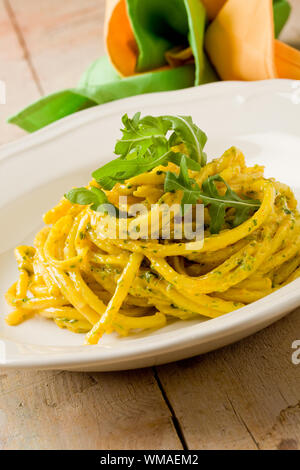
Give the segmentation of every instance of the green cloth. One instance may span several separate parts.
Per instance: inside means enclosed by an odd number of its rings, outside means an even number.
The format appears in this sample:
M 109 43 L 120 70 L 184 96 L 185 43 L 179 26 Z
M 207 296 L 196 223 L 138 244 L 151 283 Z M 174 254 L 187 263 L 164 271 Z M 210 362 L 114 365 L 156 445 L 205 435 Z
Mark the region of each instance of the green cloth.
M 200 85 L 202 81 L 208 82 L 213 81 L 217 81 L 217 77 L 210 64 L 204 52 L 204 38 L 205 28 L 206 12 L 202 3 L 197 0 L 185 0 L 186 11 L 188 15 L 189 31 L 188 35 L 189 43 L 192 49 L 195 60 L 195 86 Z
M 205 55 L 203 45 L 206 20 L 206 12 L 204 7 L 200 0 L 127 0 L 128 9 L 128 13 L 139 51 L 136 69 L 137 72 L 143 72 L 166 65 L 165 53 L 174 47 L 179 46 L 186 47 L 191 46 L 194 55 L 196 67 L 195 78 L 195 85 L 199 85 L 203 81 L 216 81 L 217 77 Z
M 289 17 L 291 11 L 291 7 L 287 0 L 273 0 L 273 9 L 274 19 L 275 37 L 277 38 L 279 35 Z
M 163 70 L 156 72 L 151 72 L 122 79 L 117 76 L 114 81 L 107 81 L 111 78 L 110 73 L 115 73 L 107 58 L 105 57 L 96 61 L 89 69 L 80 81 L 78 88 L 70 90 L 64 90 L 50 95 L 39 100 L 26 108 L 17 114 L 9 118 L 8 122 L 15 124 L 29 132 L 33 132 L 57 120 L 76 112 L 87 108 L 119 99 L 145 93 L 174 90 L 193 86 L 195 74 L 195 66 L 192 64 L 172 69 Z M 103 76 L 102 69 L 104 63 L 108 71 L 111 66 L 111 71 Z
M 184 0 L 127 0 L 128 13 L 133 31 L 138 47 L 139 52 L 136 71 L 139 72 L 144 72 L 154 68 L 159 68 L 165 64 L 165 52 L 176 46 L 181 45 L 187 47 L 188 43 L 187 35 L 189 31 L 187 14 Z

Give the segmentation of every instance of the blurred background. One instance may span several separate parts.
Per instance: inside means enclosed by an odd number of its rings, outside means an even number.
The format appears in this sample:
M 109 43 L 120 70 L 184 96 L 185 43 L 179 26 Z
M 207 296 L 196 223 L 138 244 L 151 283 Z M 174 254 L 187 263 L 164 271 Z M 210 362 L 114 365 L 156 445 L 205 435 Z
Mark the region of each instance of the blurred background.
M 287 318 L 255 336 L 222 350 L 192 359 L 154 369 L 99 374 L 85 374 L 56 371 L 12 371 L 6 374 L 0 368 L 0 449 L 40 448 L 41 443 L 48 448 L 118 448 L 151 448 L 181 449 L 183 445 L 194 449 L 201 445 L 220 445 L 224 448 L 261 448 L 298 449 L 300 444 L 299 370 L 290 361 L 291 341 L 299 330 L 299 309 Z M 74 87 L 89 64 L 105 53 L 103 35 L 105 0 L 0 0 L 0 80 L 6 83 L 6 104 L 0 104 L 0 146 L 27 134 L 19 128 L 5 122 L 8 117 L 39 98 L 55 91 Z M 280 37 L 285 42 L 300 49 L 300 0 L 288 0 L 292 6 L 292 13 Z M 205 432 L 199 433 L 199 422 Z M 7 424 L 3 424 L 7 413 Z M 185 432 L 189 439 L 185 443 Z
M 61 89 L 72 87 L 76 85 L 82 73 L 93 60 L 104 54 L 105 50 L 103 39 L 103 28 L 105 8 L 105 0 L 0 0 L 0 79 L 6 83 L 6 104 L 0 105 L 0 144 L 6 143 L 26 133 L 15 126 L 6 124 L 5 120 L 9 116 L 40 97 Z M 281 35 L 282 40 L 300 49 L 300 0 L 289 0 L 292 5 L 292 13 Z

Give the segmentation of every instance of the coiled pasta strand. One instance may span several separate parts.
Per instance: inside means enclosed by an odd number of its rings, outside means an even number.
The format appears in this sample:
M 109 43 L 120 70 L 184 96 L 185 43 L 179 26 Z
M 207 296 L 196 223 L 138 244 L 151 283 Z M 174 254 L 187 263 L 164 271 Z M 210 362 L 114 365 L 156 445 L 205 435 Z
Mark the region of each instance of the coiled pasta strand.
M 262 166 L 246 167 L 243 153 L 232 147 L 220 158 L 209 163 L 198 172 L 189 170 L 190 177 L 194 177 L 200 187 L 207 177 L 220 174 L 237 194 L 246 194 L 261 201 L 260 208 L 243 223 L 233 228 L 234 209 L 227 209 L 224 226 L 218 235 L 212 235 L 206 230 L 203 245 L 196 241 L 152 239 L 143 239 L 139 234 L 133 239 L 108 239 L 104 235 L 105 220 L 103 214 L 95 212 L 91 208 L 71 203 L 65 199 L 44 215 L 46 226 L 35 236 L 34 247 L 20 246 L 15 251 L 20 278 L 8 289 L 6 300 L 15 310 L 6 318 L 9 325 L 16 325 L 36 315 L 52 320 L 60 327 L 79 333 L 87 333 L 86 342 L 94 345 L 104 333 L 116 332 L 120 335 L 125 336 L 136 330 L 161 328 L 171 319 L 187 320 L 193 318 L 211 319 L 238 309 L 261 298 L 300 276 L 300 218 L 295 197 L 289 187 L 276 181 L 264 179 Z M 160 166 L 146 173 L 135 176 L 122 183 L 117 183 L 111 191 L 105 190 L 108 199 L 118 207 L 118 196 L 128 196 L 128 204 L 121 209 L 128 210 L 133 202 L 143 202 L 154 211 L 163 203 L 169 206 L 182 199 L 181 191 L 164 194 L 164 184 L 167 170 L 179 174 L 179 167 L 171 162 L 167 167 Z M 149 214 L 132 217 L 128 220 L 143 227 L 150 220 Z M 164 221 L 160 218 L 156 229 L 160 235 L 163 228 Z M 210 223 L 210 217 L 206 208 L 205 213 L 205 223 Z M 223 183 L 218 183 L 220 192 L 224 191 Z M 93 180 L 88 187 L 99 187 Z

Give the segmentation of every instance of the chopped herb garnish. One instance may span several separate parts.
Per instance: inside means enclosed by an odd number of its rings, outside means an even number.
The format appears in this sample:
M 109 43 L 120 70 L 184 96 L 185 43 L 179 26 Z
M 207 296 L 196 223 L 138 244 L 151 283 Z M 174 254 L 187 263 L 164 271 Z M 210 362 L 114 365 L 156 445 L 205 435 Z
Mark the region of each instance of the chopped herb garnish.
M 105 189 L 111 189 L 117 181 L 122 182 L 127 179 L 151 170 L 160 165 L 166 165 L 169 161 L 179 165 L 183 154 L 179 152 L 174 152 L 173 147 L 182 143 L 184 144 L 189 156 L 187 164 L 188 168 L 198 171 L 206 162 L 206 156 L 203 151 L 207 138 L 204 132 L 194 124 L 191 117 L 187 116 L 161 116 L 157 117 L 149 116 L 140 119 L 140 113 L 136 113 L 131 120 L 126 113 L 122 119 L 124 127 L 122 130 L 123 135 L 121 139 L 117 141 L 115 148 L 115 154 L 120 156 L 120 157 L 108 163 L 94 172 L 93 176 L 98 183 Z
M 236 194 L 219 174 L 207 178 L 203 183 L 201 189 L 194 179 L 190 178 L 188 172 L 188 168 L 186 164 L 186 157 L 183 155 L 180 165 L 180 175 L 167 171 L 164 187 L 165 192 L 170 192 L 176 190 L 182 191 L 183 195 L 181 203 L 184 211 L 184 205 L 195 204 L 200 201 L 206 206 L 208 206 L 211 220 L 210 225 L 210 232 L 213 234 L 219 233 L 225 222 L 226 208 L 235 208 L 235 214 L 233 222 L 233 226 L 237 226 L 247 220 L 251 211 L 257 210 L 260 206 L 260 201 L 251 199 L 241 198 Z M 220 195 L 215 182 L 222 182 L 226 187 L 226 191 L 224 195 Z M 257 225 L 255 218 L 252 224 Z
M 80 188 L 75 188 L 71 190 L 65 194 L 65 198 L 71 202 L 75 204 L 84 205 L 90 205 L 92 210 L 97 211 L 102 211 L 102 205 L 109 203 L 105 193 L 101 189 L 94 187 L 92 187 L 89 189 L 82 187 Z
M 117 141 L 115 148 L 115 154 L 120 156 L 100 168 L 93 173 L 94 179 L 105 189 L 112 189 L 115 184 L 137 175 L 150 171 L 155 167 L 173 162 L 180 167 L 180 175 L 167 171 L 163 191 L 173 193 L 181 190 L 183 194 L 181 203 L 184 210 L 184 205 L 200 202 L 208 207 L 211 221 L 209 228 L 212 234 L 219 233 L 225 222 L 226 210 L 230 208 L 235 209 L 233 220 L 228 222 L 233 227 L 241 224 L 248 218 L 250 214 L 260 207 L 260 201 L 238 196 L 220 175 L 211 176 L 204 181 L 201 188 L 189 175 L 188 170 L 199 171 L 206 163 L 206 156 L 203 151 L 207 138 L 204 132 L 194 124 L 190 116 L 148 116 L 141 118 L 140 113 L 136 113 L 131 120 L 126 113 L 122 119 L 123 126 L 122 133 L 122 138 Z M 100 188 L 93 187 L 89 188 L 74 188 L 64 196 L 74 204 L 89 205 L 93 211 L 103 212 L 103 204 L 109 203 L 106 195 Z M 217 181 L 227 187 L 224 195 L 220 194 L 216 185 Z M 184 153 L 175 151 L 178 145 L 185 149 Z M 159 175 L 164 172 L 159 170 L 155 173 Z M 81 234 L 79 238 L 83 239 L 85 235 Z M 252 224 L 257 225 L 255 218 Z M 139 226 L 135 230 L 139 232 Z

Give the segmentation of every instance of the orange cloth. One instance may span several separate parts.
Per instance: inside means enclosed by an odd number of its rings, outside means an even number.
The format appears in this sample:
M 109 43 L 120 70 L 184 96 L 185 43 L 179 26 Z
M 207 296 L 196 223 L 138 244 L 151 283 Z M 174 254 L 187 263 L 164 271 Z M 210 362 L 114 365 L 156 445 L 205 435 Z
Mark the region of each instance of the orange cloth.
M 127 12 L 126 0 L 106 0 L 105 31 L 105 41 L 108 54 L 112 63 L 121 76 L 127 76 L 134 75 L 138 54 L 138 49 Z M 226 0 L 201 0 L 207 11 L 208 18 L 210 19 L 214 18 Z M 180 63 L 185 62 L 186 61 L 181 61 L 179 56 Z
M 135 74 L 135 70 L 138 52 L 138 48 L 134 37 L 129 18 L 127 13 L 126 0 L 106 0 L 105 30 L 106 44 L 108 54 L 112 63 L 121 76 L 130 76 Z
M 206 10 L 208 19 L 211 20 L 215 18 L 227 0 L 202 0 L 202 2 Z
M 300 79 L 300 51 L 274 39 L 274 32 L 272 0 L 249 0 L 245 1 L 237 0 L 228 0 L 208 28 L 205 38 L 205 44 L 207 52 L 221 79 L 226 80 L 256 80 L 278 78 Z
M 217 71 L 220 77 L 224 80 L 256 80 L 272 78 L 276 78 L 276 69 L 274 63 L 274 26 L 273 19 L 272 0 L 249 0 L 245 1 L 237 0 L 228 0 L 215 19 L 208 28 L 205 38 L 205 45 L 210 59 Z
M 281 42 L 275 39 L 275 58 L 277 73 L 279 78 L 286 78 L 300 80 L 300 51 Z
M 274 32 L 272 0 L 201 0 L 207 11 L 208 18 L 213 20 L 206 31 L 205 40 L 205 47 L 210 59 L 222 80 L 255 80 L 275 78 L 283 78 L 300 79 L 300 52 L 293 48 L 274 39 Z M 107 49 L 111 61 L 121 76 L 127 76 L 134 75 L 138 54 L 138 49 L 127 12 L 126 0 L 106 0 L 106 17 L 105 32 Z

